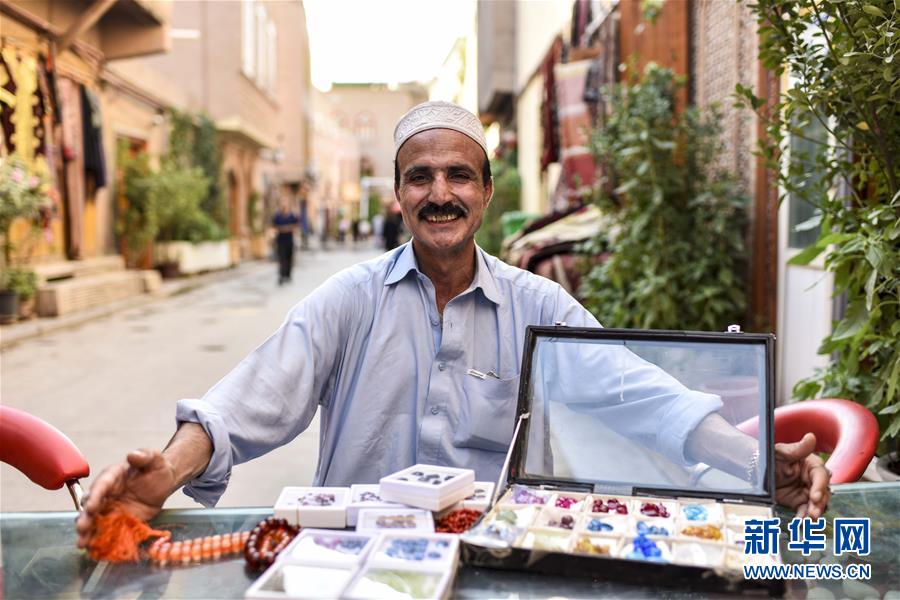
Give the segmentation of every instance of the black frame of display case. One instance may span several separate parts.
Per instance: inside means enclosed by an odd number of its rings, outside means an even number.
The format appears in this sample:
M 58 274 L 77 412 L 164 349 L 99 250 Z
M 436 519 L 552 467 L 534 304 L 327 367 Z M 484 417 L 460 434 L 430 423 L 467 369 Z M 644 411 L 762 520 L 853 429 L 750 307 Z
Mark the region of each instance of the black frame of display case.
M 774 334 L 765 334 L 704 332 L 571 327 L 559 325 L 555 326 L 529 326 L 526 331 L 517 408 L 517 429 L 511 444 L 505 481 L 507 487 L 518 484 L 538 489 L 664 498 L 700 498 L 720 501 L 729 500 L 739 505 L 754 504 L 774 509 L 774 400 L 775 396 L 774 367 Z M 624 491 L 620 483 L 612 483 L 526 476 L 524 466 L 529 429 L 532 358 L 538 339 L 546 337 L 589 340 L 608 339 L 631 341 L 667 341 L 764 345 L 766 350 L 766 407 L 760 419 L 765 419 L 765 445 L 767 456 L 763 490 L 767 495 L 715 492 L 636 486 Z M 475 566 L 512 570 L 520 570 L 565 576 L 600 577 L 644 585 L 718 592 L 754 592 L 775 596 L 782 596 L 786 587 L 783 580 L 749 580 L 729 570 L 602 556 L 594 556 L 509 547 L 498 548 L 483 546 L 469 542 L 463 536 L 460 547 L 463 562 Z M 494 498 L 499 498 L 502 490 L 496 489 Z

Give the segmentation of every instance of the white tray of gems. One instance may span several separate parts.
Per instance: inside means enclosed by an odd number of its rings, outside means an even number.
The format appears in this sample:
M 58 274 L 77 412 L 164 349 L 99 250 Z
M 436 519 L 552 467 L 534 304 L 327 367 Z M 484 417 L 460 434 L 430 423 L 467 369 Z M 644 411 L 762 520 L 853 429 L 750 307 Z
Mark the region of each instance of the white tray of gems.
M 495 485 L 493 482 L 475 482 L 473 492 L 459 503 L 458 508 L 475 510 L 483 512 L 489 507 L 491 498 L 492 497 Z
M 286 518 L 289 522 L 305 527 L 334 528 L 342 529 L 346 527 L 346 509 L 349 497 L 350 489 L 342 487 L 286 487 L 282 491 L 274 507 L 274 513 L 277 518 Z
M 388 531 L 393 532 L 407 532 L 434 533 L 434 522 L 432 513 L 427 510 L 403 507 L 391 509 L 360 509 L 356 528 L 357 532 L 375 533 Z
M 416 565 L 439 568 L 454 568 L 458 559 L 458 549 L 459 543 L 458 536 L 451 534 L 444 534 L 394 533 L 386 532 L 381 534 L 372 552 L 367 561 L 367 565 L 375 565 L 390 568 L 397 567 L 404 568 L 410 565 Z
M 248 600 L 279 600 L 283 599 L 316 600 L 327 598 L 339 598 L 359 569 L 355 567 L 320 566 L 294 564 L 284 561 L 276 561 L 247 590 L 244 597 Z
M 474 470 L 464 469 L 418 464 L 381 478 L 380 483 L 380 495 L 385 500 L 434 511 L 441 511 L 466 498 L 474 492 Z
M 743 530 L 746 520 L 770 518 L 774 510 L 773 371 L 774 336 L 764 334 L 681 332 L 554 327 L 527 328 L 513 438 L 492 504 L 475 526 L 459 537 L 462 561 L 475 566 L 533 571 L 569 576 L 596 576 L 653 587 L 667 586 L 689 591 L 737 592 L 759 590 L 771 595 L 783 594 L 784 582 L 744 579 L 741 566 L 760 559 L 742 553 Z
M 360 565 L 376 542 L 377 535 L 344 531 L 336 531 L 325 529 L 304 529 L 300 533 L 278 556 L 278 560 L 294 563 L 313 565 L 350 567 Z
M 384 501 L 379 494 L 380 484 L 353 484 L 350 489 L 350 502 L 347 507 L 347 526 L 352 527 L 356 527 L 359 510 L 363 509 L 378 508 L 402 508 L 404 505 L 394 502 Z
M 391 567 L 373 564 L 368 564 L 356 575 L 340 597 L 354 600 L 373 599 L 439 599 L 448 597 L 451 582 L 456 569 L 415 566 Z

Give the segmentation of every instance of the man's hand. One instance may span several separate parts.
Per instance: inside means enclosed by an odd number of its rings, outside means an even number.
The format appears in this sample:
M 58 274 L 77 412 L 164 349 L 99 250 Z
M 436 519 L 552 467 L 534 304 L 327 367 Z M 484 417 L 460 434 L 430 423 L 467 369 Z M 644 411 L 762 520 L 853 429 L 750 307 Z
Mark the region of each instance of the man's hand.
M 780 504 L 795 509 L 797 517 L 809 517 L 814 520 L 822 516 L 826 509 L 831 495 L 829 484 L 831 474 L 820 457 L 815 454 L 816 440 L 812 433 L 807 433 L 799 442 L 788 444 L 775 444 L 775 471 L 776 501 Z
M 119 501 L 129 513 L 145 521 L 155 516 L 161 509 L 166 499 L 178 487 L 174 467 L 159 451 L 142 449 L 128 454 L 126 461 L 105 469 L 93 483 L 84 499 L 83 510 L 76 520 L 77 546 L 85 549 L 94 533 L 97 516 L 104 512 L 112 502 Z

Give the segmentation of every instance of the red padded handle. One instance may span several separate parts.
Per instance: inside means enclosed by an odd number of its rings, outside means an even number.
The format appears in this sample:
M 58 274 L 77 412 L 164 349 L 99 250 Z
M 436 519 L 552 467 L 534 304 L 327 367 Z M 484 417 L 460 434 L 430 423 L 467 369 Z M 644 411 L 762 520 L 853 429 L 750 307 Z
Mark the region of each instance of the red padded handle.
M 878 421 L 870 411 L 857 403 L 841 399 L 818 399 L 777 407 L 774 413 L 775 443 L 789 443 L 798 441 L 808 432 L 814 433 L 817 441 L 816 451 L 832 453 L 826 464 L 832 472 L 831 484 L 857 481 L 865 470 L 875 453 L 879 435 Z M 755 417 L 736 426 L 749 435 L 758 436 L 758 421 Z
M 17 409 L 0 405 L 0 461 L 11 465 L 19 470 L 35 483 L 47 489 L 53 490 L 61 488 L 67 481 L 80 479 L 91 474 L 87 461 L 72 441 L 60 431 L 48 423 L 39 418 Z

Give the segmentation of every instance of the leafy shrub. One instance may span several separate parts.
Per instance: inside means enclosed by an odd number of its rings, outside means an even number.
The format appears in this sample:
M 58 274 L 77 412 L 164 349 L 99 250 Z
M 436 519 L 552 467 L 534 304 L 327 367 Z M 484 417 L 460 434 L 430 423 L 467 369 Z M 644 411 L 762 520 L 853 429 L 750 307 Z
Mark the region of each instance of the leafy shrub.
M 516 166 L 515 154 L 510 154 L 503 158 L 492 160 L 491 166 L 494 182 L 494 193 L 491 201 L 483 216 L 482 224 L 476 235 L 476 241 L 487 253 L 497 256 L 500 252 L 503 239 L 502 215 L 509 211 L 516 210 L 520 207 L 521 179 Z
M 598 187 L 597 205 L 612 218 L 613 227 L 591 246 L 610 250 L 609 260 L 590 267 L 578 293 L 587 307 L 606 326 L 641 328 L 724 330 L 728 324 L 742 321 L 746 307 L 745 276 L 746 262 L 744 238 L 747 200 L 732 174 L 715 168 L 714 162 L 721 149 L 719 116 L 714 110 L 704 113 L 692 107 L 677 115 L 674 109 L 674 96 L 680 85 L 672 71 L 649 64 L 640 82 L 615 85 L 607 90 L 612 112 L 593 136 L 592 150 L 598 163 L 606 166 L 608 175 L 617 185 L 611 194 L 603 193 L 603 181 Z
M 819 347 L 819 353 L 833 357 L 828 366 L 796 385 L 792 394 L 801 399 L 819 396 L 849 398 L 863 404 L 877 414 L 882 432 L 882 452 L 900 440 L 900 263 L 900 41 L 900 4 L 893 0 L 866 0 L 862 2 L 822 2 L 818 0 L 759 0 L 750 6 L 760 21 L 760 56 L 766 66 L 779 74 L 790 71 L 793 87 L 771 104 L 739 85 L 737 92 L 744 101 L 760 112 L 768 127 L 760 151 L 777 177 L 783 194 L 806 200 L 818 209 L 819 238 L 790 262 L 804 265 L 824 253 L 825 267 L 834 274 L 835 294 L 846 298 L 846 310 Z M 804 130 L 810 122 L 827 132 L 823 140 L 810 139 Z M 805 139 L 808 151 L 799 156 L 791 139 Z M 789 162 L 780 159 L 789 147 L 794 153 Z
M 149 156 L 143 152 L 132 155 L 125 140 L 120 140 L 117 150 L 117 163 L 121 177 L 125 202 L 123 209 L 119 215 L 116 227 L 117 232 L 124 240 L 132 262 L 135 255 L 140 254 L 155 238 L 159 229 L 158 211 L 153 192 L 152 172 L 149 163 Z

